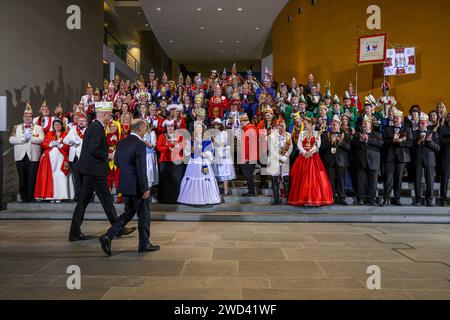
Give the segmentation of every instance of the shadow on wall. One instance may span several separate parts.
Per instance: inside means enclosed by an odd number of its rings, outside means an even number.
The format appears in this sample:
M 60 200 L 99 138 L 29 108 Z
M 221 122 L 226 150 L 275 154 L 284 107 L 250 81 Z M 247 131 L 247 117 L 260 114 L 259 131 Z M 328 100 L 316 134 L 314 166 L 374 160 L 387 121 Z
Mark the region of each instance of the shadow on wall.
M 9 132 L 3 134 L 3 138 L 6 143 L 10 133 L 15 124 L 21 123 L 24 109 L 28 100 L 30 101 L 33 108 L 34 116 L 38 115 L 41 104 L 46 100 L 50 106 L 52 115 L 57 104 L 61 102 L 64 108 L 64 112 L 71 111 L 73 103 L 78 103 L 82 94 L 82 89 L 74 89 L 70 84 L 66 84 L 63 72 L 63 68 L 59 65 L 58 76 L 56 81 L 52 79 L 42 88 L 39 86 L 30 87 L 27 85 L 11 90 L 4 90 L 7 97 L 8 123 Z M 5 202 L 14 201 L 18 190 L 18 181 L 12 149 L 4 158 L 4 188 Z M 87 85 L 82 78 L 78 88 L 83 88 Z M 4 144 L 5 151 L 12 147 L 9 143 Z
M 21 122 L 23 111 L 28 100 L 30 101 L 33 108 L 34 115 L 37 116 L 42 103 L 46 100 L 50 106 L 50 110 L 53 115 L 54 109 L 59 102 L 64 106 L 64 112 L 71 111 L 73 103 L 78 103 L 82 94 L 82 89 L 74 89 L 70 84 L 66 84 L 63 73 L 63 68 L 59 65 L 58 76 L 55 82 L 53 79 L 46 83 L 43 89 L 39 86 L 29 87 L 27 84 L 20 88 L 16 88 L 12 91 L 8 90 L 5 91 L 7 97 L 8 121 L 10 130 L 14 124 Z M 83 78 L 81 81 L 79 88 L 84 88 L 86 84 Z M 26 92 L 28 87 L 30 91 Z

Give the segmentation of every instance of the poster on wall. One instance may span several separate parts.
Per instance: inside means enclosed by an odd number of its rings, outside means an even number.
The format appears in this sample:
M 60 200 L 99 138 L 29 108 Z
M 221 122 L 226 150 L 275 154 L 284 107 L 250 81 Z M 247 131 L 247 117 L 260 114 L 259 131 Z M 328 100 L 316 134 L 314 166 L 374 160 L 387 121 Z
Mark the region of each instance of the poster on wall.
M 358 39 L 358 64 L 367 63 L 378 63 L 385 62 L 386 58 L 387 38 L 387 34 L 377 34 L 379 35 L 364 36 Z
M 409 47 L 407 48 L 403 48 L 387 49 L 387 56 L 384 68 L 384 75 L 387 76 L 414 74 L 416 73 L 416 68 L 415 47 Z

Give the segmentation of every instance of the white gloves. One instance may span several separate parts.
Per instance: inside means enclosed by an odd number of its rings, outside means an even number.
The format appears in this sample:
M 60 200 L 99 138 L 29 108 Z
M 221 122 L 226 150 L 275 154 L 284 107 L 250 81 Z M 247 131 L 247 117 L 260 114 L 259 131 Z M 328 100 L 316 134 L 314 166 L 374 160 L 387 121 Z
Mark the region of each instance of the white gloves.
M 53 141 L 50 143 L 50 147 L 56 147 L 60 148 L 62 147 L 62 143 L 61 145 L 58 141 Z
M 285 156 L 280 156 L 280 160 L 282 163 L 286 163 L 288 160 L 289 159 Z

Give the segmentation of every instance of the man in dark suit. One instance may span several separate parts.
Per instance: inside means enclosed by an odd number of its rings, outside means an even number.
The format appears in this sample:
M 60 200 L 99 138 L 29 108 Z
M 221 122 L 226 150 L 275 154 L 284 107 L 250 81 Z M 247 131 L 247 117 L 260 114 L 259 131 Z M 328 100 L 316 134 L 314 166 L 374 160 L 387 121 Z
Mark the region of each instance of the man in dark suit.
M 390 205 L 390 195 L 394 189 L 394 200 L 393 204 L 400 206 L 402 205 L 400 201 L 402 184 L 403 173 L 407 163 L 411 162 L 411 158 L 410 149 L 413 145 L 413 135 L 411 129 L 403 124 L 403 112 L 399 110 L 396 110 L 394 116 L 394 127 L 387 127 L 383 135 L 384 143 L 386 146 L 385 178 L 383 207 Z
M 422 204 L 422 181 L 423 171 L 425 171 L 426 190 L 425 195 L 426 205 L 431 207 L 433 204 L 432 199 L 435 176 L 436 160 L 436 154 L 440 151 L 439 138 L 438 133 L 433 131 L 432 129 L 427 129 L 428 125 L 428 117 L 425 113 L 421 113 L 418 128 L 413 134 L 414 148 L 413 146 L 415 171 L 415 198 L 412 204 L 418 206 Z
M 441 185 L 440 190 L 441 205 L 446 206 L 448 202 L 447 192 L 448 190 L 448 185 L 450 177 L 450 111 L 447 115 L 447 123 L 440 129 L 439 134 L 439 139 L 441 147 L 440 159 L 442 167 Z
M 112 103 L 106 103 L 102 102 L 96 104 L 96 113 L 97 119 L 86 129 L 83 140 L 83 147 L 78 161 L 74 167 L 82 177 L 82 190 L 73 215 L 69 237 L 70 242 L 92 239 L 92 236 L 86 236 L 81 231 L 81 227 L 86 209 L 93 196 L 94 190 L 97 195 L 101 203 L 110 223 L 114 224 L 117 219 L 117 214 L 113 203 L 113 199 L 107 183 L 108 167 L 108 149 L 104 127 L 112 120 Z M 137 228 L 125 228 L 121 231 L 121 235 L 125 235 L 132 232 Z
M 348 157 L 351 147 L 349 136 L 341 130 L 341 119 L 336 115 L 332 118 L 331 128 L 331 132 L 326 132 L 322 134 L 321 139 L 320 155 L 326 170 L 333 190 L 333 194 L 336 204 L 347 205 L 345 190 L 345 175 L 349 162 Z
M 375 205 L 375 199 L 377 191 L 377 183 L 380 167 L 381 150 L 383 146 L 383 138 L 381 133 L 373 131 L 372 128 L 373 119 L 369 116 L 366 115 L 363 119 L 361 129 L 362 131 L 355 134 L 352 141 L 352 149 L 354 150 L 355 168 L 357 171 L 357 186 L 356 191 L 357 205 L 362 205 L 367 204 L 372 206 Z
M 106 234 L 99 238 L 103 251 L 110 257 L 112 253 L 111 246 L 111 242 L 132 219 L 137 211 L 138 219 L 139 242 L 138 253 L 158 251 L 160 246 L 150 244 L 150 210 L 148 202 L 150 195 L 150 189 L 148 183 L 147 177 L 146 146 L 142 140 L 147 131 L 147 122 L 137 119 L 131 123 L 131 135 L 119 142 L 115 156 L 115 163 L 120 170 L 119 185 L 119 191 L 123 194 L 125 205 L 125 211 L 107 232 Z

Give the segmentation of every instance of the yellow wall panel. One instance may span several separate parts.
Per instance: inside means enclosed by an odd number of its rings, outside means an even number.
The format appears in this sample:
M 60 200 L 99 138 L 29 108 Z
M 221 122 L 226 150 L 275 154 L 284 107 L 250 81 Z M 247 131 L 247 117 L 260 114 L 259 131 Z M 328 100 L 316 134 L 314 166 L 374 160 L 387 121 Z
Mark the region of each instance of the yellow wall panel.
M 294 75 L 302 84 L 306 82 L 307 74 L 314 73 L 317 82 L 331 81 L 333 95 L 336 91 L 341 97 L 351 81 L 355 86 L 356 35 L 357 25 L 365 33 L 378 33 L 367 29 L 366 21 L 369 16 L 366 12 L 367 6 L 375 4 L 381 7 L 381 32 L 388 33 L 388 44 L 398 44 L 408 46 L 416 46 L 417 73 L 413 75 L 387 77 L 393 88 L 392 92 L 406 111 L 413 104 L 418 104 L 428 111 L 435 107 L 438 101 L 450 102 L 450 1 L 446 0 L 379 0 L 375 1 L 361 0 L 320 0 L 314 7 L 306 0 L 290 0 L 273 25 L 274 74 L 275 80 L 289 82 Z M 381 95 L 381 85 L 383 81 L 383 64 L 359 66 L 359 96 L 362 97 L 370 93 L 377 97 Z M 304 8 L 303 13 L 298 16 L 297 11 L 299 4 Z M 294 20 L 288 24 L 288 16 L 293 16 Z

